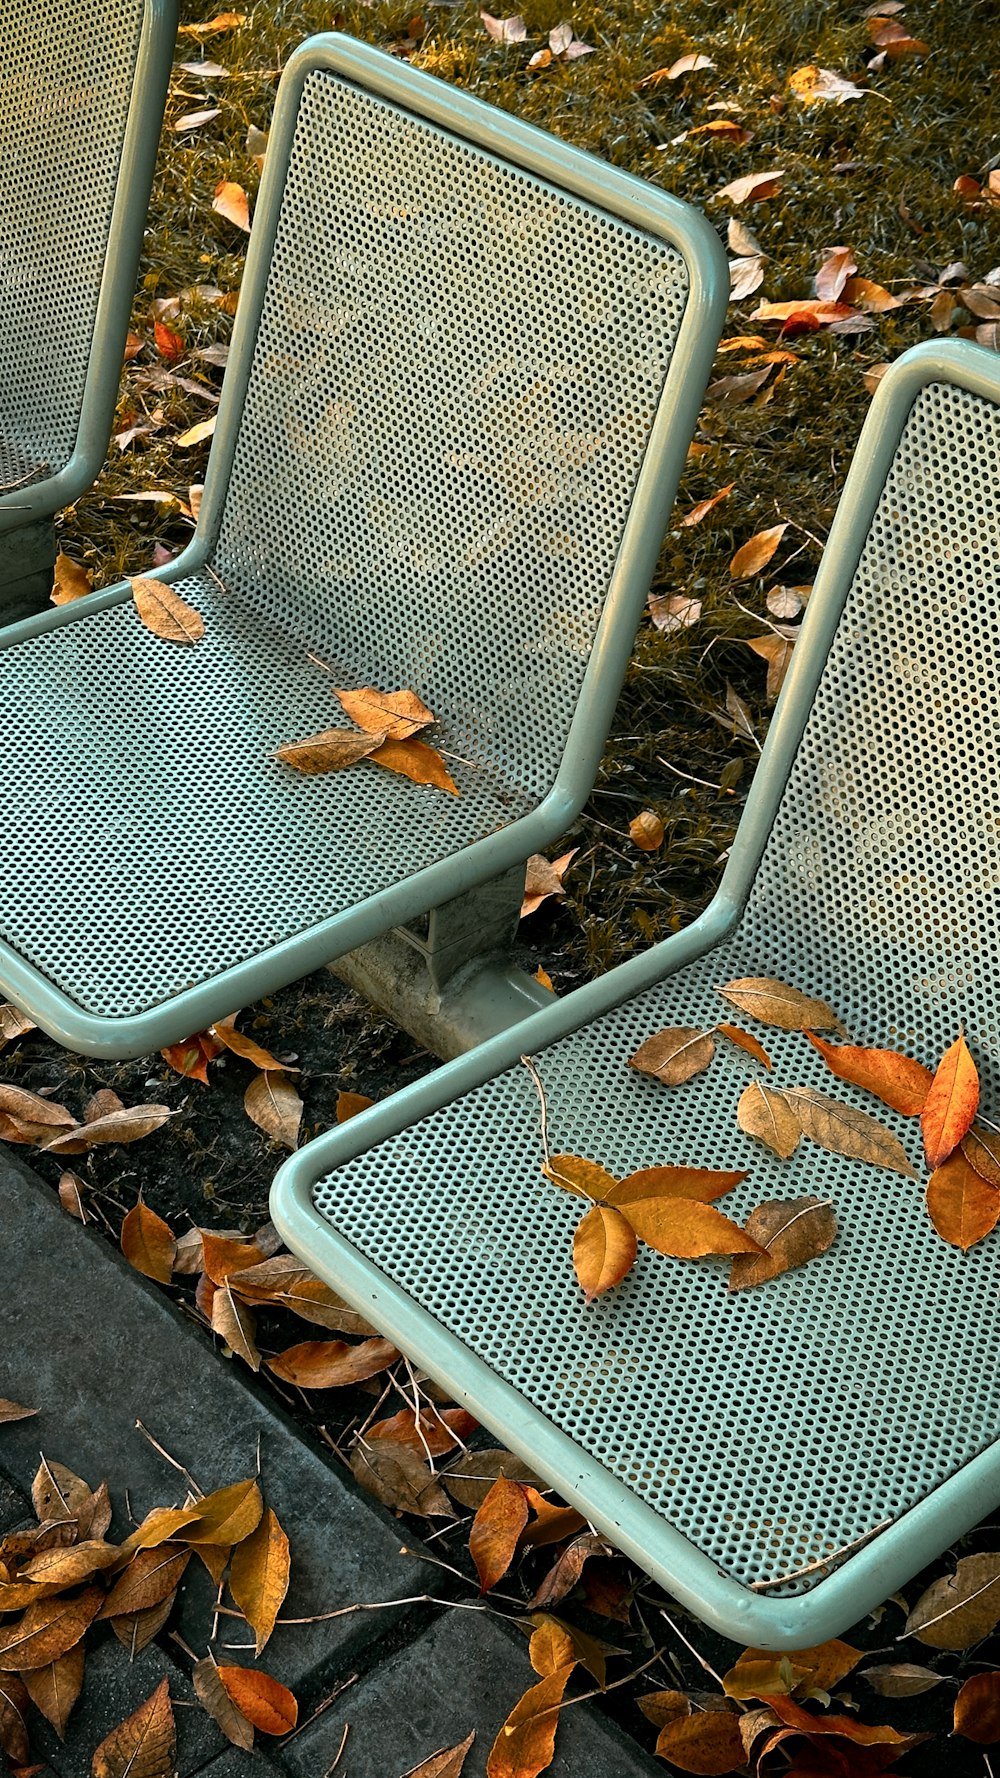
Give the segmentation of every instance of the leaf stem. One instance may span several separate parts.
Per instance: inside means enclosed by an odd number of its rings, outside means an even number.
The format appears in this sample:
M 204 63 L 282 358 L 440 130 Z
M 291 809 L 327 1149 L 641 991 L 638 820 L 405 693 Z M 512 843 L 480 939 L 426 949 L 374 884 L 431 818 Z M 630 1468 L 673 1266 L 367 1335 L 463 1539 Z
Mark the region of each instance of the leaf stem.
M 551 1159 L 548 1141 L 548 1119 L 547 1104 L 543 1084 L 537 1069 L 532 1059 L 525 1055 L 521 1055 L 519 1059 L 529 1073 L 535 1085 L 540 1100 L 540 1133 L 545 1164 L 550 1165 Z

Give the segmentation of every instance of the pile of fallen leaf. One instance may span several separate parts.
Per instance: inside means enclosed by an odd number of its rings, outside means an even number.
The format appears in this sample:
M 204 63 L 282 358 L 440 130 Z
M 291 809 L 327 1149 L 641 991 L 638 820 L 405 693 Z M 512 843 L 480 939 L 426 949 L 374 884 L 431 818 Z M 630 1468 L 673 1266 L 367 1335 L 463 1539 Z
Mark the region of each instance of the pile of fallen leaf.
M 228 1588 L 230 1613 L 244 1618 L 253 1630 L 258 1656 L 271 1636 L 290 1578 L 289 1541 L 254 1478 L 190 1499 L 180 1507 L 155 1507 L 119 1545 L 106 1540 L 113 1512 L 106 1482 L 94 1489 L 62 1464 L 43 1458 L 31 1490 L 38 1526 L 9 1534 L 0 1541 L 0 1746 L 16 1772 L 30 1760 L 30 1706 L 38 1710 L 62 1737 L 84 1683 L 88 1629 L 107 1622 L 131 1659 L 163 1629 L 173 1609 L 181 1579 L 193 1558 L 203 1563 L 218 1589 L 218 1609 Z M 209 1653 L 193 1665 L 192 1682 L 199 1701 L 232 1743 L 249 1751 L 256 1732 L 279 1737 L 295 1727 L 298 1711 L 293 1693 L 263 1669 L 220 1663 Z M 146 1778 L 173 1778 L 175 1730 L 167 1680 L 135 1712 L 111 1731 L 93 1752 L 92 1778 L 122 1778 L 136 1770 Z M 0 1400 L 0 1423 L 24 1418 L 36 1410 Z

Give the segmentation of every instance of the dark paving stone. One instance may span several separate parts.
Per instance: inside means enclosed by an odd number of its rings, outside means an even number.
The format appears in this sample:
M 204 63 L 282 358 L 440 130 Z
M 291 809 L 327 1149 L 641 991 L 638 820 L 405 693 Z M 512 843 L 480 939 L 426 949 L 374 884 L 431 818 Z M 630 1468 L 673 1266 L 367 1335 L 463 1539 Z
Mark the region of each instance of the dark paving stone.
M 255 1747 L 252 1753 L 246 1753 L 231 1746 L 226 1752 L 198 1770 L 197 1778 L 277 1778 L 279 1767 L 266 1758 L 261 1750 Z
M 474 1728 L 477 1737 L 463 1770 L 463 1778 L 484 1778 L 488 1754 L 498 1730 L 521 1694 L 536 1680 L 528 1663 L 526 1639 L 485 1614 L 451 1609 L 415 1641 L 342 1694 L 326 1712 L 282 1751 L 282 1763 L 295 1778 L 319 1778 L 336 1756 L 346 1722 L 351 1726 L 336 1778 L 398 1778 L 439 1748 L 458 1743 Z M 655 1778 L 664 1768 L 589 1704 L 568 1708 L 558 1726 L 555 1757 L 546 1778 Z
M 54 1193 L 12 1157 L 0 1154 L 0 1225 L 4 1233 L 6 1275 L 18 1285 L 0 1293 L 0 1394 L 39 1407 L 37 1417 L 2 1427 L 0 1470 L 20 1490 L 29 1491 L 40 1448 L 95 1484 L 107 1477 L 117 1513 L 112 1535 L 127 1534 L 125 1496 L 136 1520 L 154 1505 L 180 1503 L 185 1484 L 134 1427 L 139 1418 L 167 1451 L 189 1469 L 205 1492 L 253 1474 L 260 1439 L 263 1492 L 290 1536 L 293 1580 L 282 1615 L 304 1617 L 363 1601 L 381 1601 L 434 1590 L 437 1571 L 397 1554 L 403 1538 L 394 1522 L 357 1489 L 349 1475 L 305 1446 L 289 1419 L 245 1384 L 235 1361 L 226 1362 L 154 1285 L 132 1270 L 103 1239 L 64 1214 Z M 319 1690 L 325 1667 L 341 1665 L 399 1621 L 395 1611 L 358 1612 L 309 1626 L 276 1630 L 261 1664 L 299 1694 Z M 178 1627 L 198 1656 L 205 1652 L 214 1588 L 196 1558 L 182 1582 Z M 236 1619 L 221 1619 L 220 1644 L 245 1647 L 251 1633 Z
M 5 1534 L 26 1521 L 35 1522 L 29 1499 L 0 1474 L 0 1535 Z
M 225 1745 L 224 1737 L 200 1707 L 186 1708 L 185 1703 L 197 1705 L 190 1684 L 155 1644 L 151 1644 L 131 1663 L 113 1635 L 105 1634 L 104 1640 L 88 1653 L 83 1688 L 68 1722 L 65 1741 L 60 1743 L 52 1729 L 33 1708 L 28 1723 L 33 1752 L 45 1756 L 57 1778 L 81 1778 L 90 1773 L 93 1750 L 116 1725 L 129 1716 L 154 1692 L 165 1676 L 169 1679 L 177 1732 L 177 1778 L 193 1778 Z

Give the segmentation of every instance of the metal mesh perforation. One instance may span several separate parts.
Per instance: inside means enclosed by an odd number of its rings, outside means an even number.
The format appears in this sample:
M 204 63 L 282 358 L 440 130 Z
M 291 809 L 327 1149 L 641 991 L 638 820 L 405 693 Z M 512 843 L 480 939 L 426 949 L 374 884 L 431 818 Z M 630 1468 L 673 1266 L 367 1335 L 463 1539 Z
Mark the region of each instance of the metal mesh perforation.
M 38 464 L 54 474 L 68 459 L 75 444 L 143 12 L 143 0 L 94 0 L 84 9 L 61 0 L 0 0 L 0 450 L 0 490 Z
M 383 684 L 414 685 L 434 710 L 447 711 L 458 748 L 538 797 L 550 787 L 565 741 L 688 292 L 684 259 L 670 247 L 322 71 L 305 83 L 216 564 L 228 584 L 267 620 L 368 677 L 377 667 Z
M 539 1178 L 538 1099 L 523 1068 L 498 1078 L 334 1172 L 314 1188 L 318 1211 L 515 1387 L 736 1580 L 774 1579 L 840 1549 L 915 1503 L 992 1441 L 1000 1423 L 1000 1384 L 994 1354 L 1000 1245 L 995 1238 L 964 1256 L 933 1233 L 917 1183 L 802 1146 L 783 1164 L 735 1130 L 735 1103 L 751 1064 L 724 1044 L 710 1072 L 673 1091 L 636 1077 L 624 1064 L 641 1040 L 665 1024 L 711 1024 L 728 1013 L 714 986 L 739 975 L 773 974 L 832 1000 L 857 1042 L 893 1043 L 932 1063 L 963 1022 L 985 1073 L 984 1109 L 997 1116 L 1000 846 L 1000 423 L 992 404 L 949 387 L 931 386 L 913 406 L 741 925 L 726 945 L 544 1052 L 537 1060 L 548 1092 L 552 1145 L 598 1159 L 619 1173 L 662 1162 L 752 1167 L 752 1178 L 721 1206 L 741 1217 L 765 1197 L 815 1193 L 833 1200 L 842 1230 L 833 1249 L 806 1269 L 730 1300 L 722 1262 L 679 1263 L 647 1251 L 621 1288 L 587 1309 L 571 1272 L 570 1239 L 580 1206 Z M 783 1084 L 811 1084 L 885 1118 L 920 1166 L 918 1130 L 830 1076 L 803 1037 L 758 1029 Z M 783 1590 L 806 1591 L 816 1574 Z

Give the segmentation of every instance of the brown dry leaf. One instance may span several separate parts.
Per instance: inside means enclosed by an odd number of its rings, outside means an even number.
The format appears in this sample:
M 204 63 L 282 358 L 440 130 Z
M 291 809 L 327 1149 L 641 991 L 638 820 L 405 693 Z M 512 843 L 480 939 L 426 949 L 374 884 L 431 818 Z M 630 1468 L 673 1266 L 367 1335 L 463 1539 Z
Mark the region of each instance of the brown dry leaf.
M 838 1231 L 835 1213 L 829 1202 L 808 1196 L 791 1200 L 769 1200 L 754 1209 L 747 1220 L 746 1229 L 762 1249 L 757 1255 L 739 1255 L 733 1260 L 728 1287 L 731 1293 L 761 1284 L 799 1267 L 826 1251 L 832 1244 Z
M 141 577 L 131 577 L 130 582 L 136 611 L 143 626 L 157 637 L 176 643 L 193 644 L 204 636 L 205 626 L 200 614 L 180 597 L 173 588 L 163 582 Z
M 375 1103 L 374 1099 L 362 1094 L 341 1090 L 338 1094 L 336 1109 L 336 1120 L 338 1124 L 347 1121 Z
M 386 740 L 406 740 L 435 721 L 433 713 L 411 689 L 385 693 L 369 686 L 351 690 L 334 689 L 334 694 L 353 721 L 366 733 L 379 734 Z
M 45 1594 L 38 1590 L 36 1597 L 41 1598 L 77 1585 L 114 1565 L 119 1557 L 117 1547 L 100 1539 L 88 1539 L 69 1546 L 59 1545 L 41 1550 L 26 1563 L 18 1578 L 24 1581 L 31 1581 L 39 1589 L 46 1588 Z
M 25 1721 L 30 1698 L 22 1679 L 15 1674 L 0 1674 L 0 1747 L 13 1763 L 23 1763 L 29 1760 L 29 1745 Z
M 387 1340 L 373 1337 L 353 1346 L 341 1341 L 309 1341 L 293 1346 L 277 1357 L 266 1360 L 268 1369 L 284 1381 L 304 1389 L 331 1388 L 357 1383 L 377 1374 L 396 1361 L 400 1355 L 398 1349 Z
M 734 555 L 729 565 L 730 576 L 735 579 L 747 578 L 761 573 L 773 557 L 788 527 L 787 523 L 781 523 L 755 534 Z
M 563 877 L 578 848 L 574 848 L 556 860 L 550 861 L 541 855 L 531 855 L 527 861 L 524 896 L 520 912 L 521 919 L 534 912 L 550 896 L 564 894 Z
M 61 551 L 56 557 L 53 586 L 49 596 L 51 602 L 56 606 L 72 602 L 85 596 L 93 590 L 92 578 L 89 570 Z
M 406 1511 L 429 1517 L 455 1518 L 455 1513 L 437 1479 L 423 1460 L 407 1445 L 384 1438 L 380 1438 L 367 1445 L 359 1441 L 351 1453 L 351 1468 L 356 1480 L 383 1505 L 397 1511 Z
M 852 98 L 865 96 L 866 90 L 832 71 L 810 64 L 795 71 L 789 78 L 789 88 L 804 105 L 828 100 L 839 105 Z
M 910 1663 L 894 1663 L 863 1670 L 860 1675 L 879 1695 L 895 1698 L 917 1696 L 940 1684 L 944 1676 L 922 1666 Z
M 566 1536 L 572 1536 L 585 1529 L 587 1521 L 576 1509 L 547 1501 L 534 1487 L 526 1486 L 524 1490 L 530 1507 L 537 1517 L 523 1529 L 519 1542 L 521 1548 L 535 1548 L 562 1541 Z
M 716 405 L 739 405 L 748 401 L 759 392 L 771 375 L 773 367 L 769 364 L 759 369 L 723 377 L 712 382 L 706 391 L 705 402 Z
M 775 585 L 766 595 L 766 607 L 773 617 L 780 620 L 793 619 L 799 615 L 812 590 L 811 586 L 791 586 Z
M 682 1084 L 708 1068 L 715 1056 L 715 1041 L 711 1031 L 686 1027 L 673 1027 L 662 1030 L 646 1040 L 629 1059 L 628 1066 L 637 1072 L 655 1078 L 670 1087 Z
M 140 1200 L 125 1216 L 120 1235 L 122 1252 L 134 1269 L 162 1284 L 170 1284 L 176 1251 L 176 1240 L 168 1224 Z
M 929 53 L 929 46 L 924 42 L 911 36 L 906 27 L 894 19 L 878 16 L 868 19 L 869 32 L 876 47 L 881 49 L 892 59 L 911 56 L 921 57 Z
M 922 1109 L 934 1077 L 931 1071 L 912 1058 L 895 1051 L 848 1045 L 830 1045 L 807 1030 L 805 1034 L 836 1077 L 870 1091 L 893 1109 L 907 1117 L 917 1116 Z
M 973 1168 L 962 1151 L 958 1149 L 933 1171 L 926 1189 L 926 1204 L 934 1228 L 945 1241 L 965 1251 L 988 1235 L 1000 1219 L 1000 1192 L 981 1177 Z
M 441 1479 L 448 1490 L 460 1504 L 471 1510 L 478 1510 L 494 1481 L 502 1474 L 536 1490 L 546 1486 L 522 1459 L 501 1447 L 491 1447 L 486 1449 L 466 1452 L 443 1471 Z
M 979 1121 L 973 1124 L 970 1130 L 962 1140 L 960 1146 L 963 1153 L 976 1172 L 989 1184 L 1000 1190 L 1000 1134 Z
M 803 1690 L 830 1692 L 863 1659 L 863 1652 L 839 1640 L 832 1641 L 786 1655 L 753 1648 L 745 1649 L 735 1664 L 724 1676 L 723 1686 L 727 1696 L 742 1701 Z
M 369 1337 L 378 1331 L 290 1254 L 275 1256 L 243 1271 L 230 1271 L 228 1277 L 232 1288 L 242 1297 L 254 1302 L 287 1308 L 304 1320 L 331 1330 Z
M 775 702 L 780 692 L 790 665 L 797 635 L 773 634 L 745 640 L 745 645 L 767 663 L 766 696 L 769 703 Z
M 780 1091 L 773 1090 L 760 1081 L 756 1080 L 749 1083 L 742 1093 L 737 1106 L 737 1126 L 744 1133 L 761 1141 L 774 1153 L 782 1159 L 790 1158 L 794 1153 L 802 1134 L 798 1118 Z
M 991 1745 L 1000 1739 L 1000 1671 L 993 1670 L 974 1674 L 963 1683 L 955 1701 L 954 1710 L 954 1731 L 969 1740 L 980 1745 Z
M 278 1060 L 247 1035 L 235 1031 L 235 1020 L 238 1015 L 233 1013 L 229 1018 L 216 1022 L 210 1029 L 210 1034 L 222 1046 L 264 1071 L 279 1072 L 290 1074 L 298 1073 L 299 1069 Z
M 618 1207 L 664 1198 L 710 1203 L 729 1192 L 749 1176 L 745 1170 L 726 1170 L 671 1166 L 664 1166 L 637 1170 L 616 1183 L 607 1194 L 607 1201 Z
M 865 1724 L 845 1715 L 818 1716 L 807 1711 L 789 1697 L 774 1693 L 766 1702 L 781 1721 L 797 1732 L 813 1737 L 838 1737 L 860 1746 L 873 1748 L 886 1747 L 896 1749 L 890 1758 L 895 1759 L 928 1737 L 924 1734 L 908 1735 L 886 1726 Z M 886 1762 L 880 1759 L 873 1769 L 881 1770 Z M 845 1762 L 838 1759 L 839 1770 L 845 1770 Z
M 406 1445 L 419 1456 L 442 1457 L 472 1435 L 479 1425 L 466 1410 L 458 1408 L 430 1408 L 417 1417 L 412 1409 L 405 1409 L 368 1427 L 364 1436 L 368 1442 L 383 1437 Z
M 384 738 L 378 734 L 360 734 L 353 730 L 325 729 L 300 741 L 287 743 L 276 749 L 273 758 L 306 775 L 317 775 L 345 769 L 374 754 Z
M 487 35 L 497 42 L 508 44 L 522 42 L 526 39 L 527 31 L 524 19 L 518 15 L 500 19 L 480 10 L 480 17 Z
M 966 1136 L 974 1121 L 979 1099 L 979 1079 L 974 1061 L 965 1043 L 964 1035 L 960 1035 L 943 1056 L 934 1075 L 921 1112 L 921 1126 L 928 1165 L 937 1168 Z
M 618 1200 L 621 1215 L 644 1242 L 667 1256 L 685 1259 L 717 1255 L 760 1255 L 757 1241 L 720 1212 L 697 1200 L 657 1196 L 635 1198 L 630 1201 Z
M 228 1281 L 217 1288 L 212 1300 L 210 1320 L 212 1329 L 224 1342 L 231 1352 L 243 1359 L 255 1373 L 260 1370 L 261 1358 L 256 1342 L 256 1321 L 252 1310 L 236 1298 Z
M 851 331 L 861 332 L 870 330 L 874 324 L 848 303 L 825 301 L 819 298 L 798 298 L 780 302 L 762 301 L 750 316 L 751 320 L 775 321 L 781 324 L 781 334 L 786 337 L 795 333 L 815 331 L 824 326 L 830 327 L 847 322 L 853 323 Z
M 842 1034 L 843 1028 L 839 1019 L 826 1003 L 774 978 L 740 978 L 718 987 L 717 991 L 729 1002 L 760 1022 L 782 1030 L 830 1030 Z
M 384 741 L 370 756 L 373 763 L 406 777 L 415 783 L 433 786 L 456 796 L 461 794 L 448 770 L 442 755 L 430 745 L 415 739 L 399 741 L 390 739 Z
M 464 1741 L 449 1748 L 439 1750 L 405 1774 L 402 1778 L 460 1778 L 466 1758 L 476 1738 L 476 1731 L 472 1730 Z
M 699 524 L 711 510 L 728 497 L 734 489 L 736 484 L 732 483 L 727 485 L 710 497 L 699 502 L 689 510 L 679 522 L 682 527 L 693 527 Z
M 493 1484 L 475 1515 L 469 1537 L 469 1550 L 479 1577 L 481 1594 L 487 1593 L 506 1573 L 528 1520 L 529 1508 L 524 1489 L 516 1482 L 501 1475 Z
M 264 1262 L 264 1256 L 254 1240 L 240 1236 L 230 1236 L 216 1230 L 198 1229 L 197 1233 L 200 1238 L 200 1267 L 214 1284 L 222 1285 L 231 1274 L 254 1268 Z
M 773 1067 L 770 1057 L 758 1040 L 740 1027 L 722 1021 L 715 1028 L 717 1033 L 736 1045 L 755 1058 L 770 1072 Z
M 783 169 L 744 175 L 721 188 L 715 195 L 716 199 L 726 199 L 734 204 L 753 203 L 765 200 L 777 194 L 785 174 Z
M 96 1490 L 76 1498 L 73 1509 L 78 1538 L 85 1540 L 103 1539 L 111 1525 L 112 1511 L 107 1481 L 102 1481 Z
M 36 1408 L 26 1407 L 7 1398 L 0 1398 L 0 1424 L 14 1421 L 18 1421 L 34 1416 L 40 1411 Z
M 689 1699 L 685 1693 L 674 1690 L 664 1690 L 645 1694 L 636 1700 L 643 1714 L 655 1727 L 660 1728 L 681 1717 L 689 1715 L 691 1708 Z
M 19 1621 L 0 1630 L 0 1670 L 17 1672 L 50 1665 L 82 1639 L 90 1623 L 99 1611 L 104 1599 L 103 1589 L 96 1584 L 71 1599 L 55 1596 L 29 1606 Z
M 194 1518 L 183 1528 L 186 1541 L 195 1546 L 202 1543 L 229 1547 L 239 1543 L 255 1529 L 263 1514 L 263 1501 L 257 1481 L 251 1478 L 217 1490 L 197 1503 Z
M 196 1663 L 191 1675 L 194 1691 L 202 1706 L 232 1744 L 248 1752 L 253 1748 L 254 1736 L 253 1727 L 233 1700 L 223 1684 L 215 1661 L 209 1656 Z
M 31 1492 L 32 1505 L 40 1522 L 74 1516 L 78 1507 L 91 1498 L 91 1491 L 87 1482 L 59 1462 L 42 1458 L 39 1469 L 33 1480 Z
M 176 1589 L 190 1560 L 191 1551 L 183 1546 L 167 1542 L 157 1547 L 138 1550 L 109 1593 L 97 1617 L 103 1619 L 144 1611 L 159 1604 Z
M 636 847 L 647 853 L 655 851 L 662 845 L 665 834 L 663 822 L 653 811 L 643 810 L 629 823 L 629 835 Z
M 673 1718 L 660 1731 L 656 1745 L 656 1754 L 684 1772 L 711 1775 L 727 1774 L 743 1768 L 746 1760 L 738 1716 L 727 1711 L 713 1709 Z
M 502 1725 L 487 1760 L 487 1778 L 535 1778 L 551 1764 L 560 1707 L 568 1680 L 573 1670 L 574 1662 L 550 1674 L 526 1691 Z
M 144 1610 L 113 1617 L 110 1621 L 112 1629 L 118 1640 L 126 1650 L 131 1661 L 160 1633 L 173 1609 L 177 1595 L 176 1590 L 167 1595 L 162 1601 Z
M 81 1153 L 97 1146 L 111 1144 L 127 1144 L 144 1138 L 162 1127 L 174 1113 L 165 1105 L 149 1104 L 121 1108 L 57 1135 L 44 1144 L 46 1151 L 54 1153 Z
M 161 1049 L 160 1054 L 172 1069 L 183 1077 L 195 1079 L 208 1086 L 207 1064 L 221 1052 L 222 1046 L 207 1032 L 198 1033 L 181 1043 Z
M 572 1253 L 574 1269 L 588 1303 L 620 1283 L 631 1268 L 637 1253 L 636 1237 L 628 1219 L 616 1210 L 604 1204 L 595 1204 L 578 1225 L 574 1234 Z
M 617 1183 L 615 1177 L 597 1163 L 578 1156 L 566 1154 L 553 1154 L 542 1164 L 541 1171 L 549 1181 L 574 1195 L 600 1201 L 604 1200 Z
M 246 15 L 226 11 L 216 15 L 209 21 L 196 24 L 183 24 L 178 27 L 179 34 L 193 36 L 202 39 L 240 26 L 246 22 Z
M 840 297 L 848 280 L 858 269 L 852 250 L 848 247 L 839 246 L 827 249 L 827 257 L 815 277 L 815 293 L 820 300 L 836 302 Z
M 244 232 L 250 232 L 249 204 L 247 194 L 239 184 L 231 181 L 222 181 L 216 186 L 212 202 L 212 209 Z
M 683 595 L 670 594 L 666 595 L 651 593 L 647 597 L 647 605 L 654 627 L 663 634 L 672 634 L 684 628 L 691 627 L 699 621 L 702 613 L 702 601 Z
M 37 1028 L 35 1023 L 10 1002 L 2 1002 L 0 1006 L 0 1050 L 17 1037 Z
M 266 1506 L 258 1526 L 235 1550 L 229 1576 L 229 1589 L 235 1602 L 255 1633 L 255 1652 L 258 1657 L 272 1633 L 277 1615 L 288 1589 L 290 1574 L 290 1559 L 288 1539 L 274 1512 Z
M 827 1151 L 886 1168 L 912 1178 L 918 1177 L 901 1144 L 891 1131 L 873 1117 L 845 1105 L 809 1087 L 794 1087 L 783 1090 L 783 1095 L 798 1121 L 804 1135 Z
M 61 1128 L 76 1128 L 76 1121 L 66 1107 L 27 1090 L 4 1083 L 0 1085 L 0 1113 L 26 1127 L 46 1127 L 47 1134 Z M 26 1139 L 32 1142 L 33 1136 Z
M 991 1634 L 1000 1619 L 1000 1553 L 979 1553 L 959 1560 L 954 1575 L 940 1577 L 923 1593 L 909 1614 L 903 1632 L 934 1648 L 959 1652 Z
M 131 1715 L 104 1738 L 93 1754 L 92 1767 L 93 1778 L 173 1778 L 176 1743 L 176 1729 L 169 1694 L 169 1681 L 165 1678 L 150 1697 Z
M 879 314 L 902 306 L 902 300 L 892 294 L 882 286 L 863 277 L 850 277 L 844 285 L 842 293 L 845 302 L 867 313 Z
M 251 1120 L 273 1140 L 292 1150 L 296 1148 L 300 1123 L 304 1109 L 302 1100 L 284 1074 L 269 1071 L 258 1074 L 251 1082 L 244 1097 L 244 1107 Z

